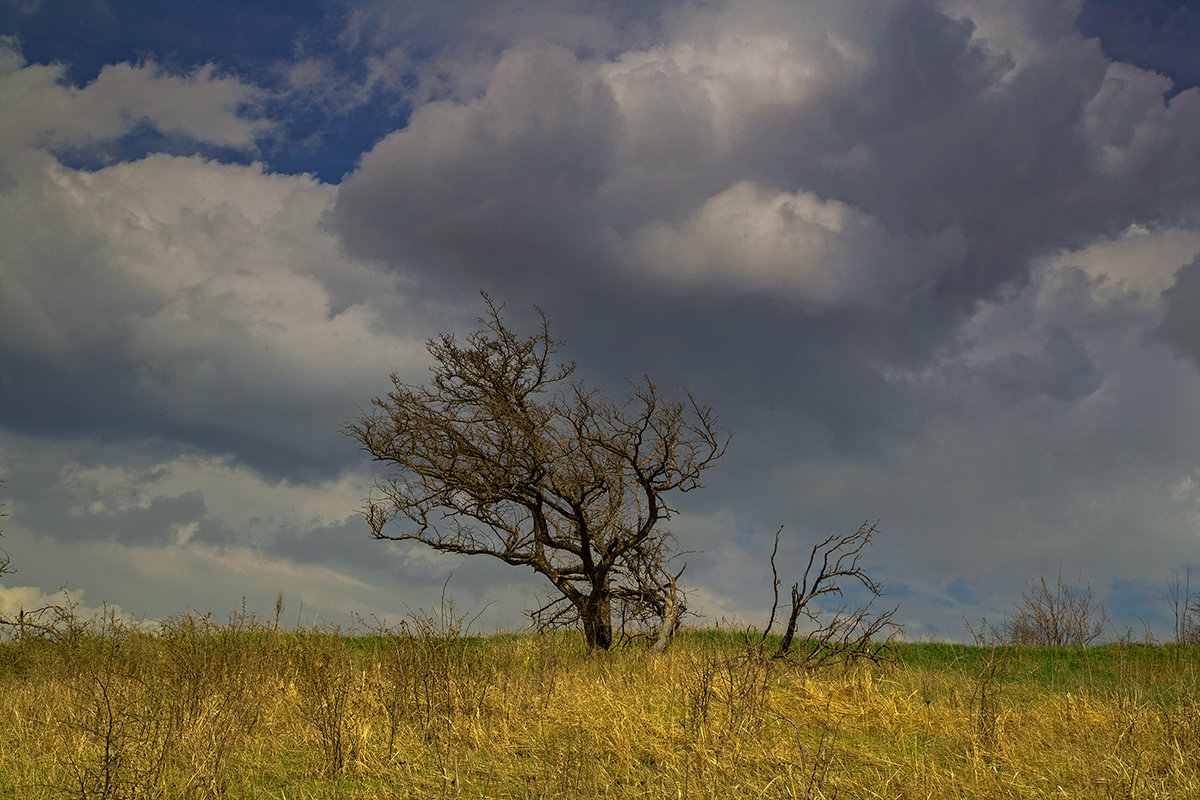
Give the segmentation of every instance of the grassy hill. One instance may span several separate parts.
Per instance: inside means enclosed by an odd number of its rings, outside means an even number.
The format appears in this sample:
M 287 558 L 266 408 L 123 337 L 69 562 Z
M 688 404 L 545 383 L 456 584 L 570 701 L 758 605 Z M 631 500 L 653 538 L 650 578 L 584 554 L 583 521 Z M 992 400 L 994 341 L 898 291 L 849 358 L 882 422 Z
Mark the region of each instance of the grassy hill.
M 197 615 L 171 619 L 154 635 L 111 622 L 78 627 L 58 641 L 31 639 L 0 642 L 0 798 L 257 798 L 281 800 L 340 798 L 925 798 L 1200 797 L 1200 649 L 1120 643 L 1090 648 L 973 647 L 937 643 L 897 644 L 893 662 L 807 671 L 759 656 L 750 637 L 715 631 L 683 632 L 667 654 L 655 657 L 636 647 L 594 656 L 581 651 L 576 634 L 465 637 L 427 617 L 397 630 L 350 636 L 328 631 L 282 631 L 242 617 L 219 625 Z

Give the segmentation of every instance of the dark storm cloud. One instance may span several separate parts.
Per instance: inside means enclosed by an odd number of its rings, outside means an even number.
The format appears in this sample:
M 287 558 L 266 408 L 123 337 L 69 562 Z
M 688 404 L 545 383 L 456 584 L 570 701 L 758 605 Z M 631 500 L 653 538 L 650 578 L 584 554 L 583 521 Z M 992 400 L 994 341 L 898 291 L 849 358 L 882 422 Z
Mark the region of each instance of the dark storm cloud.
M 245 544 L 245 538 L 227 524 L 219 520 L 207 519 L 202 519 L 197 522 L 189 541 L 207 545 L 226 546 L 240 544 Z
M 163 496 L 152 498 L 144 507 L 94 512 L 84 509 L 60 510 L 44 508 L 39 523 L 57 532 L 56 538 L 66 541 L 112 541 L 131 546 L 146 545 L 164 546 L 173 542 L 182 528 L 202 521 L 207 509 L 201 492 L 196 491 L 173 497 Z
M 566 356 L 580 360 L 580 374 L 620 397 L 627 391 L 625 381 L 649 373 L 667 392 L 682 384 L 693 390 L 699 400 L 716 408 L 723 422 L 737 432 L 729 459 L 770 462 L 831 446 L 843 451 L 870 451 L 881 430 L 899 423 L 906 410 L 878 400 L 889 390 L 868 355 L 888 349 L 886 329 L 859 314 L 830 312 L 819 316 L 801 315 L 786 300 L 705 294 L 669 303 L 656 293 L 623 298 L 597 293 L 559 304 L 566 309 L 556 329 L 568 338 Z M 588 307 L 602 309 L 585 315 Z
M 542 159 L 528 174 L 455 165 L 487 163 L 506 128 L 483 94 L 436 110 L 476 133 L 454 139 L 457 162 L 446 162 L 431 133 L 401 132 L 372 152 L 343 186 L 334 218 L 349 247 L 364 246 L 402 271 L 452 262 L 458 288 L 482 284 L 514 305 L 543 303 L 585 376 L 620 396 L 624 379 L 648 373 L 666 387 L 685 383 L 737 433 L 729 454 L 708 478 L 717 491 L 686 498 L 685 510 L 703 516 L 735 503 L 763 531 L 785 522 L 796 544 L 858 522 L 859 514 L 883 517 L 890 578 L 912 583 L 920 597 L 943 597 L 946 578 L 935 573 L 988 552 L 1016 503 L 1032 536 L 1013 545 L 1010 572 L 1032 551 L 1117 534 L 1082 530 L 1072 516 L 1090 486 L 1122 481 L 1122 466 L 1108 462 L 1111 435 L 1084 446 L 1031 427 L 1021 449 L 1006 439 L 1028 413 L 1065 423 L 1105 385 L 1106 375 L 1080 334 L 1050 318 L 1032 340 L 962 360 L 910 385 L 885 379 L 889 367 L 920 372 L 956 343 L 960 328 L 980 306 L 1028 284 L 1036 260 L 1141 225 L 1172 224 L 1197 210 L 1200 92 L 1164 100 L 1161 80 L 1112 63 L 1073 30 L 1071 13 L 1039 6 L 1029 28 L 1041 37 L 1031 54 L 991 49 L 971 21 L 951 18 L 927 3 L 873 6 L 869 20 L 850 9 L 821 24 L 861 49 L 858 60 L 803 39 L 804 24 L 706 18 L 703 11 L 639 53 L 625 54 L 605 68 L 558 52 L 575 88 L 586 84 L 589 67 L 605 77 L 620 110 L 620 127 L 591 123 L 571 170 L 555 160 L 563 141 L 522 149 L 522 138 L 503 139 L 514 162 Z M 687 546 L 709 551 L 692 566 L 693 579 L 739 597 L 743 592 L 729 546 L 693 533 Z M 525 96 L 520 106 L 529 125 L 551 110 L 556 121 L 581 92 L 577 89 Z M 795 84 L 728 77 L 766 51 L 773 77 L 798 64 Z M 665 255 L 688 253 L 668 268 L 638 247 L 647 224 L 658 224 Z M 755 45 L 731 52 L 713 44 L 728 27 Z M 543 214 L 547 189 L 561 185 L 583 186 L 583 191 L 552 196 L 562 207 Z M 766 556 L 770 546 L 758 535 L 737 552 Z M 1038 451 L 1045 469 L 1029 470 L 1023 458 Z M 1178 475 L 1187 458 L 1172 458 L 1162 472 Z M 581 165 L 608 172 L 572 181 Z M 980 440 L 962 449 L 940 437 L 972 438 Z M 995 588 L 975 598 L 985 605 L 1007 589 Z M 815 251 L 812 277 L 795 277 Z M 427 268 L 422 278 L 434 286 L 445 279 Z M 1071 307 L 1091 300 L 1085 285 Z M 508 74 L 499 69 L 488 93 Z M 1126 447 L 1144 447 L 1133 432 Z
M 234 430 L 219 420 L 186 421 L 164 411 L 160 400 L 147 393 L 138 370 L 129 364 L 96 355 L 70 364 L 0 354 L 0 401 L 3 405 L 6 427 L 13 433 L 59 438 L 88 437 L 110 442 L 132 436 L 146 441 L 173 442 L 177 452 L 198 451 L 216 455 L 233 452 L 266 476 L 312 480 L 343 468 L 355 457 L 351 446 L 340 448 L 328 447 L 330 441 L 339 443 L 336 427 L 356 410 L 350 398 L 340 410 L 343 417 L 326 415 L 320 437 L 325 440 L 321 448 L 313 448 L 312 437 L 275 436 L 263 430 Z M 287 419 L 274 421 L 275 425 L 286 424 Z
M 585 212 L 608 169 L 619 123 L 611 92 L 598 80 L 584 71 L 571 53 L 558 47 L 534 47 L 506 53 L 498 64 L 485 97 L 466 110 L 451 103 L 432 103 L 415 112 L 407 129 L 392 134 L 365 155 L 359 170 L 342 187 L 337 214 L 347 246 L 354 254 L 402 263 L 449 260 L 473 270 L 512 272 L 527 261 L 548 265 L 560 260 L 567 269 L 578 257 L 579 235 L 591 221 Z
M 316 525 L 297 526 L 293 523 L 277 526 L 261 545 L 270 553 L 303 564 L 315 564 L 381 573 L 394 573 L 397 560 L 394 551 L 387 543 L 373 540 L 369 534 L 369 528 L 361 515 L 355 514 L 340 522 Z
M 619 394 L 622 380 L 647 371 L 666 383 L 688 383 L 736 420 L 763 403 L 802 414 L 803 423 L 763 439 L 789 442 L 813 425 L 845 446 L 869 440 L 879 418 L 895 411 L 873 401 L 884 388 L 869 362 L 880 357 L 906 359 L 937 342 L 932 331 L 951 327 L 974 293 L 948 312 L 929 290 L 941 274 L 894 278 L 902 269 L 942 269 L 952 277 L 968 268 L 947 260 L 919 247 L 893 264 L 907 234 L 958 241 L 962 198 L 936 196 L 943 188 L 928 166 L 898 143 L 885 160 L 877 157 L 877 141 L 926 117 L 951 118 L 961 104 L 994 82 L 1004 60 L 995 63 L 969 42 L 970 26 L 927 11 L 898 13 L 876 36 L 886 50 L 864 76 L 841 77 L 802 102 L 769 86 L 725 87 L 740 107 L 721 116 L 708 89 L 690 80 L 674 54 L 648 51 L 649 64 L 631 64 L 614 82 L 625 106 L 614 109 L 611 91 L 590 74 L 597 66 L 558 48 L 506 52 L 482 99 L 438 104 L 415 114 L 412 126 L 378 145 L 342 187 L 335 217 L 348 248 L 419 273 L 429 289 L 448 279 L 427 265 L 454 264 L 456 289 L 482 285 L 517 306 L 523 301 L 545 303 L 580 360 Z M 879 241 L 840 255 L 843 238 L 828 233 L 830 255 L 865 273 L 852 284 L 834 275 L 831 297 L 880 296 L 876 284 L 904 287 L 901 302 L 874 300 L 869 322 L 855 309 L 814 312 L 740 285 L 739 264 L 755 258 L 743 245 L 754 229 L 716 229 L 712 246 L 735 242 L 714 269 L 731 271 L 728 280 L 663 284 L 635 241 L 646 222 L 675 223 L 741 178 L 762 183 L 750 192 L 768 221 L 776 191 L 815 188 L 820 196 L 867 204 L 880 221 L 863 229 Z M 760 57 L 751 46 L 697 66 L 720 75 L 724 61 Z M 1006 270 L 985 276 L 991 287 L 1018 274 L 1024 265 L 997 257 Z M 897 83 L 901 73 L 928 89 L 915 105 Z M 970 174 L 955 176 L 950 188 L 973 199 L 977 193 Z M 709 219 L 700 218 L 674 240 L 715 230 Z M 762 257 L 766 269 L 786 269 L 787 250 Z M 725 146 L 713 141 L 721 125 L 739 131 Z M 700 21 L 704 35 L 715 34 L 719 23 Z M 819 215 L 822 201 L 798 198 Z M 931 136 L 927 149 L 938 157 L 939 143 Z M 913 195 L 916 178 L 929 187 Z M 922 202 L 945 207 L 922 211 Z M 892 44 L 893 29 L 906 38 Z
M 334 219 L 349 249 L 408 270 L 419 264 L 454 264 L 488 286 L 521 275 L 520 290 L 537 293 L 539 285 L 591 293 L 596 281 L 615 281 L 631 292 L 657 289 L 665 251 L 636 244 L 651 223 L 675 232 L 653 240 L 682 253 L 696 240 L 699 253 L 728 253 L 707 272 L 696 272 L 696 259 L 670 267 L 674 278 L 727 292 L 765 281 L 806 304 L 870 302 L 891 325 L 950 330 L 977 299 L 1026 280 L 1033 257 L 1115 233 L 1132 223 L 1169 223 L 1192 211 L 1200 181 L 1200 145 L 1191 133 L 1200 122 L 1200 95 L 1189 93 L 1166 106 L 1154 78 L 1111 71 L 1097 44 L 1078 37 L 1064 13 L 1047 31 L 1046 54 L 1016 71 L 1007 53 L 987 51 L 969 20 L 952 19 L 930 4 L 905 3 L 834 14 L 833 29 L 863 50 L 864 66 L 801 39 L 805 14 L 784 15 L 795 28 L 745 26 L 737 33 L 787 45 L 772 62 L 779 71 L 799 64 L 806 75 L 793 86 L 714 86 L 704 78 L 754 55 L 752 50 L 731 55 L 712 43 L 727 18 L 693 10 L 689 38 L 667 39 L 603 65 L 558 48 L 527 46 L 502 53 L 488 77 L 482 97 L 442 101 L 417 110 L 411 125 L 375 147 L 343 185 Z M 792 237 L 797 254 L 817 242 L 828 251 L 826 278 L 797 281 L 787 267 L 790 249 L 769 250 L 763 234 Z M 822 214 L 840 215 L 865 231 L 854 240 L 819 222 Z M 771 217 L 798 206 L 815 220 Z M 752 189 L 737 196 L 722 192 L 740 181 Z M 731 130 L 717 143 L 713 125 Z M 744 271 L 757 262 L 767 277 Z M 878 291 L 889 297 L 885 305 L 871 299 Z M 1113 127 L 1112 108 L 1126 109 Z M 836 270 L 860 270 L 853 281 Z
M 1164 317 L 1156 332 L 1157 336 L 1169 344 L 1182 356 L 1191 360 L 1200 368 L 1200 256 L 1177 271 L 1174 285 L 1163 294 L 1166 309 Z

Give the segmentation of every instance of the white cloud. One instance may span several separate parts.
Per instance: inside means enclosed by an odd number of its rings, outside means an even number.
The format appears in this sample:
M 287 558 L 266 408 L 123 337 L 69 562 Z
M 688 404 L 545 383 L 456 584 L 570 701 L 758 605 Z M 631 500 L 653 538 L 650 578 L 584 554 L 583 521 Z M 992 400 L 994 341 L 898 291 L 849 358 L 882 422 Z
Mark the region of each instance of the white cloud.
M 1049 263 L 1048 270 L 1052 272 L 1057 268 L 1075 266 L 1082 270 L 1095 281 L 1095 299 L 1103 304 L 1108 311 L 1117 311 L 1123 304 L 1131 302 L 1147 310 L 1153 310 L 1161 301 L 1161 294 L 1174 283 L 1177 270 L 1200 254 L 1200 228 L 1165 228 L 1152 231 L 1141 226 L 1132 226 L 1119 236 L 1099 239 L 1086 247 L 1055 256 Z
M 1200 107 L 1200 90 L 1192 90 L 1172 99 L 1169 107 L 1163 95 L 1171 89 L 1172 81 L 1164 75 L 1119 62 L 1112 62 L 1108 67 L 1103 84 L 1084 109 L 1084 126 L 1099 151 L 1099 165 L 1104 174 L 1117 175 L 1144 167 L 1146 160 L 1159 156 L 1172 142 L 1182 118 L 1195 117 Z
M 261 90 L 220 74 L 210 64 L 183 76 L 169 75 L 153 63 L 139 65 L 117 64 L 104 67 L 94 81 L 80 89 L 63 83 L 64 66 L 25 65 L 12 40 L 0 40 L 0 106 L 6 110 L 0 123 L 0 153 L 7 155 L 6 161 L 31 146 L 63 147 L 84 145 L 123 135 L 144 122 L 165 133 L 216 145 L 252 150 L 256 139 L 272 126 L 267 120 L 251 118 L 248 113 L 264 99 Z
M 55 489 L 63 505 L 77 514 L 109 515 L 134 509 L 149 509 L 154 499 L 173 497 L 196 491 L 202 493 L 208 517 L 235 531 L 249 532 L 266 525 L 272 534 L 278 529 L 301 529 L 342 523 L 361 506 L 369 481 L 361 474 L 351 473 L 314 484 L 299 484 L 286 480 L 268 481 L 249 467 L 235 463 L 229 456 L 206 456 L 193 454 L 177 456 L 167 461 L 136 467 L 115 463 L 84 464 L 72 461 L 61 467 Z
M 878 221 L 840 201 L 822 199 L 809 192 L 779 192 L 743 180 L 708 199 L 678 226 L 657 221 L 645 227 L 637 236 L 641 257 L 654 270 L 683 282 L 717 282 L 736 288 L 786 292 L 815 307 L 856 303 L 878 305 L 916 287 L 921 280 L 929 280 L 962 258 L 965 243 L 952 231 L 929 241 L 908 242 L 892 236 Z
M 215 143 L 249 147 L 263 123 L 243 119 L 240 107 L 260 96 L 256 90 L 206 68 L 185 77 L 165 76 L 150 66 L 114 65 L 82 90 L 58 83 L 62 67 L 24 66 L 10 43 L 8 72 L 0 76 L 0 104 L 15 111 L 0 121 L 0 145 L 8 178 L 0 183 L 0 331 L 6 355 L 51 367 L 84 383 L 100 374 L 129 395 L 127 403 L 143 405 L 165 420 L 260 439 L 307 455 L 328 455 L 342 421 L 386 386 L 391 372 L 411 374 L 425 364 L 426 315 L 460 320 L 462 311 L 409 298 L 395 279 L 349 257 L 325 223 L 337 191 L 309 176 L 270 174 L 261 164 L 241 165 L 159 154 L 86 172 L 62 165 L 44 148 L 120 135 L 145 118 L 168 130 Z
M 394 371 L 405 372 L 424 362 L 423 330 L 410 338 L 389 314 L 404 303 L 390 279 L 344 256 L 336 239 L 322 228 L 322 220 L 333 196 L 331 189 L 306 176 L 268 175 L 257 165 L 241 166 L 159 155 L 86 173 L 69 170 L 34 152 L 19 184 L 0 192 L 0 264 L 4 265 L 0 323 L 10 353 L 80 366 L 99 348 L 127 369 L 126 385 L 176 419 L 305 441 L 312 425 L 329 431 L 316 439 L 326 442 L 355 402 L 366 402 Z M 88 291 L 63 291 L 82 282 Z
M 654 41 L 616 39 L 603 58 L 581 44 L 576 52 L 534 32 L 519 44 L 500 36 L 473 59 L 455 51 L 437 63 L 449 90 L 416 107 L 408 126 L 377 143 L 343 185 L 334 219 L 349 248 L 408 270 L 414 262 L 452 263 L 484 281 L 499 269 L 571 275 L 571 268 L 628 277 L 647 271 L 689 275 L 683 285 L 744 286 L 756 292 L 783 291 L 816 307 L 877 301 L 891 293 L 942 288 L 985 294 L 1026 274 L 1031 256 L 1108 231 L 1113 210 L 1097 207 L 1103 189 L 1143 198 L 1137 164 L 1174 175 L 1189 160 L 1186 135 L 1193 111 L 1184 92 L 1167 109 L 1153 74 L 1107 62 L 1097 43 L 1084 40 L 1073 27 L 1078 3 L 1012 5 L 965 0 L 938 7 L 891 2 L 870 5 L 750 3 L 679 6 L 665 13 Z M 1155 200 L 1144 221 L 1169 212 L 1191 184 L 1180 176 L 1174 193 Z M 411 14 L 383 14 L 393 41 L 414 21 Z

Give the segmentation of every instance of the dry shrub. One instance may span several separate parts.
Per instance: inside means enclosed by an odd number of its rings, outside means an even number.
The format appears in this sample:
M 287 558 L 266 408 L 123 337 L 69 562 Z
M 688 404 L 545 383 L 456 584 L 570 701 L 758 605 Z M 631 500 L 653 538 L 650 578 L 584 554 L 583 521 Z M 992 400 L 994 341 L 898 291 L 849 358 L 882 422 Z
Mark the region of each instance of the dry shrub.
M 808 667 L 820 667 L 838 663 L 844 666 L 854 661 L 882 662 L 889 657 L 889 645 L 902 631 L 902 627 L 892 621 L 898 607 L 882 611 L 874 610 L 874 602 L 884 595 L 882 587 L 859 562 L 863 554 L 871 544 L 879 526 L 865 521 L 853 534 L 830 535 L 813 546 L 801 579 L 791 586 L 791 602 L 783 635 L 775 652 L 776 657 L 787 658 Z M 770 617 L 760 636 L 760 643 L 765 645 L 779 607 L 779 590 L 781 584 L 775 562 L 782 525 L 776 532 L 770 563 L 774 596 Z M 845 604 L 834 610 L 825 607 L 824 602 L 854 589 L 865 592 L 869 598 L 864 605 Z M 803 616 L 809 629 L 797 642 L 798 624 Z
M 1191 568 L 1189 565 L 1181 576 L 1176 570 L 1167 577 L 1167 600 L 1173 619 L 1173 639 L 1176 644 L 1188 646 L 1200 646 L 1200 587 L 1193 590 L 1191 580 Z
M 1103 604 L 1094 598 L 1090 585 L 1082 584 L 1078 581 L 1073 585 L 1064 582 L 1060 569 L 1055 587 L 1051 589 L 1043 575 L 1036 581 L 1031 581 L 1021 603 L 1016 608 L 1008 624 L 1008 639 L 1015 644 L 1041 646 L 1090 645 L 1101 636 L 1106 618 Z
M 288 662 L 292 669 L 291 679 L 295 689 L 296 712 L 315 731 L 319 748 L 321 774 L 329 778 L 340 777 L 357 754 L 351 719 L 356 692 L 355 670 L 349 653 L 336 631 L 326 633 L 316 632 L 292 637 L 288 649 Z
M 243 612 L 222 625 L 214 623 L 208 615 L 183 614 L 165 620 L 158 635 L 166 675 L 171 684 L 175 722 L 180 732 L 180 764 L 186 764 L 185 776 L 188 786 L 227 786 L 230 756 L 254 736 L 264 709 L 266 698 L 261 688 L 264 681 L 276 682 L 279 662 L 264 628 Z

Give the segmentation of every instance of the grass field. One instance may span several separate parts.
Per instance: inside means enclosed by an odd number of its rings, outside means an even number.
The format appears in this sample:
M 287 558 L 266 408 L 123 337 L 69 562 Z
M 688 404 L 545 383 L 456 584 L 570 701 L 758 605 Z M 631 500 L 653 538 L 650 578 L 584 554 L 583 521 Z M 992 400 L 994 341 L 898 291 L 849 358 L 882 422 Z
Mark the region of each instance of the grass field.
M 654 657 L 635 647 L 596 656 L 582 653 L 575 634 L 461 637 L 441 620 L 420 617 L 402 629 L 347 636 L 327 631 L 281 631 L 242 617 L 218 626 L 206 618 L 185 615 L 152 635 L 112 623 L 83 626 L 60 642 L 33 640 L 0 642 L 0 797 L 7 798 L 485 798 L 1200 798 L 1200 649 L 1119 644 L 1090 648 L 982 648 L 933 643 L 897 645 L 895 663 L 806 672 L 756 655 L 749 638 L 726 632 L 683 632 L 667 654 Z

